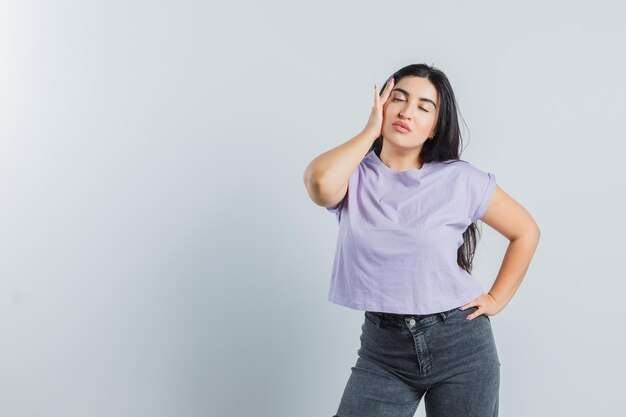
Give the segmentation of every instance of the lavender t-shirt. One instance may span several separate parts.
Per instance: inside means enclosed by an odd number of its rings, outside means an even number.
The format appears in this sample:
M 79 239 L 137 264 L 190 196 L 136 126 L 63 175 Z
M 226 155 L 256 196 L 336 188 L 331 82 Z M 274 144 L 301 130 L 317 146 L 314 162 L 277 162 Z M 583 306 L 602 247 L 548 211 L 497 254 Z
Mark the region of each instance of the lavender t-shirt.
M 468 162 L 458 160 L 424 163 L 421 169 L 411 169 L 400 172 L 389 167 L 371 150 L 350 175 L 347 194 L 337 207 L 326 209 L 336 214 L 339 224 L 339 229 L 328 299 L 336 304 L 359 310 L 407 314 L 430 314 L 450 310 L 470 302 L 484 292 L 481 283 L 457 264 L 457 252 L 463 241 L 463 234 L 469 225 L 483 216 L 495 190 L 495 175 L 480 170 Z

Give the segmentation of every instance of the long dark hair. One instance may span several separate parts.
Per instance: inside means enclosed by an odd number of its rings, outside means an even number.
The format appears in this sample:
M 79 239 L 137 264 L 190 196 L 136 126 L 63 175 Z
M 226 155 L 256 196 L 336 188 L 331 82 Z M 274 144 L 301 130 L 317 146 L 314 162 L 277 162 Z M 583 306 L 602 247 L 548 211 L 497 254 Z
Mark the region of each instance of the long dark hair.
M 448 163 L 462 161 L 459 157 L 459 149 L 462 145 L 462 137 L 459 125 L 458 108 L 453 90 L 445 74 L 435 67 L 424 64 L 411 64 L 400 69 L 393 74 L 395 84 L 405 77 L 421 77 L 429 80 L 438 91 L 440 104 L 437 124 L 433 138 L 424 142 L 419 159 L 423 162 L 430 162 L 434 161 Z M 463 234 L 463 243 L 457 251 L 457 264 L 469 273 L 471 273 L 477 240 L 481 234 L 476 222 L 470 224 Z M 382 149 L 383 139 L 382 134 L 373 143 L 370 149 L 379 156 Z M 386 85 L 386 80 L 381 89 L 380 96 Z

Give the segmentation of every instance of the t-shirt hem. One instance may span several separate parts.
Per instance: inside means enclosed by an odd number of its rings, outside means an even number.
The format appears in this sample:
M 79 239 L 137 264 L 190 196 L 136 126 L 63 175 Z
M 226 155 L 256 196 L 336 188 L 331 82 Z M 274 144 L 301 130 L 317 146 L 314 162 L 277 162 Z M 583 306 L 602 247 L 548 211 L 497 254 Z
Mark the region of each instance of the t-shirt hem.
M 360 311 L 366 311 L 381 312 L 399 314 L 414 314 L 418 315 L 433 314 L 451 310 L 457 308 L 470 302 L 477 298 L 484 292 L 482 290 L 478 293 L 474 291 L 468 294 L 458 298 L 450 300 L 446 300 L 446 302 L 434 305 L 430 305 L 420 309 L 413 306 L 397 307 L 392 307 L 377 303 L 367 302 L 356 302 L 331 295 L 327 298 L 332 303 Z

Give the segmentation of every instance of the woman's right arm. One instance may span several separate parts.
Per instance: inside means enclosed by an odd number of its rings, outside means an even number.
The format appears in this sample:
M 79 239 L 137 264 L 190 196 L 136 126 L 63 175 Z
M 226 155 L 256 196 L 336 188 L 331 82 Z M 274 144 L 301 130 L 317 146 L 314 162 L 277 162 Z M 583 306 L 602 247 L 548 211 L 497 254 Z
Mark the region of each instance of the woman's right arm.
M 369 150 L 374 141 L 378 138 L 380 132 L 370 128 L 366 128 L 357 135 L 346 142 L 318 156 L 309 163 L 305 170 L 303 178 L 308 193 L 313 202 L 323 207 L 336 207 L 344 197 L 347 191 L 349 177 L 357 167 Z
M 378 93 L 378 87 L 374 84 L 374 104 L 365 128 L 357 135 L 346 142 L 318 156 L 306 167 L 303 177 L 306 188 L 312 200 L 318 205 L 330 208 L 337 206 L 346 195 L 350 176 L 363 159 L 376 139 L 381 136 L 384 114 L 384 106 L 390 96 L 395 80 L 391 76 L 385 84 L 382 93 Z

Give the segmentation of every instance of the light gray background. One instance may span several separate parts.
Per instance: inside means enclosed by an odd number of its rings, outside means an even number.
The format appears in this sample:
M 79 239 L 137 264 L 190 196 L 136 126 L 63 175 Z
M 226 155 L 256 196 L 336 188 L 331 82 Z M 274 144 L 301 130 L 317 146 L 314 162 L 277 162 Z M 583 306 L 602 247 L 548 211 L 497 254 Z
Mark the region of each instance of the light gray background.
M 337 230 L 336 217 L 310 201 L 301 179 L 305 167 L 315 156 L 351 138 L 365 126 L 372 104 L 374 82 L 380 86 L 393 71 L 412 62 L 434 64 L 449 76 L 466 123 L 464 159 L 497 176 L 497 183 L 530 211 L 542 229 L 542 239 L 525 280 L 509 305 L 492 320 L 501 362 L 501 416 L 623 415 L 625 248 L 624 102 L 626 63 L 623 52 L 625 7 L 618 1 L 574 2 L 569 1 L 317 2 L 245 2 L 225 4 L 185 1 L 17 1 L 0 2 L 0 416 L 35 416 L 331 416 L 335 412 L 357 352 L 363 314 L 326 301 Z M 485 224 L 473 271 L 488 291 L 509 242 Z M 415 415 L 423 416 L 423 401 Z

